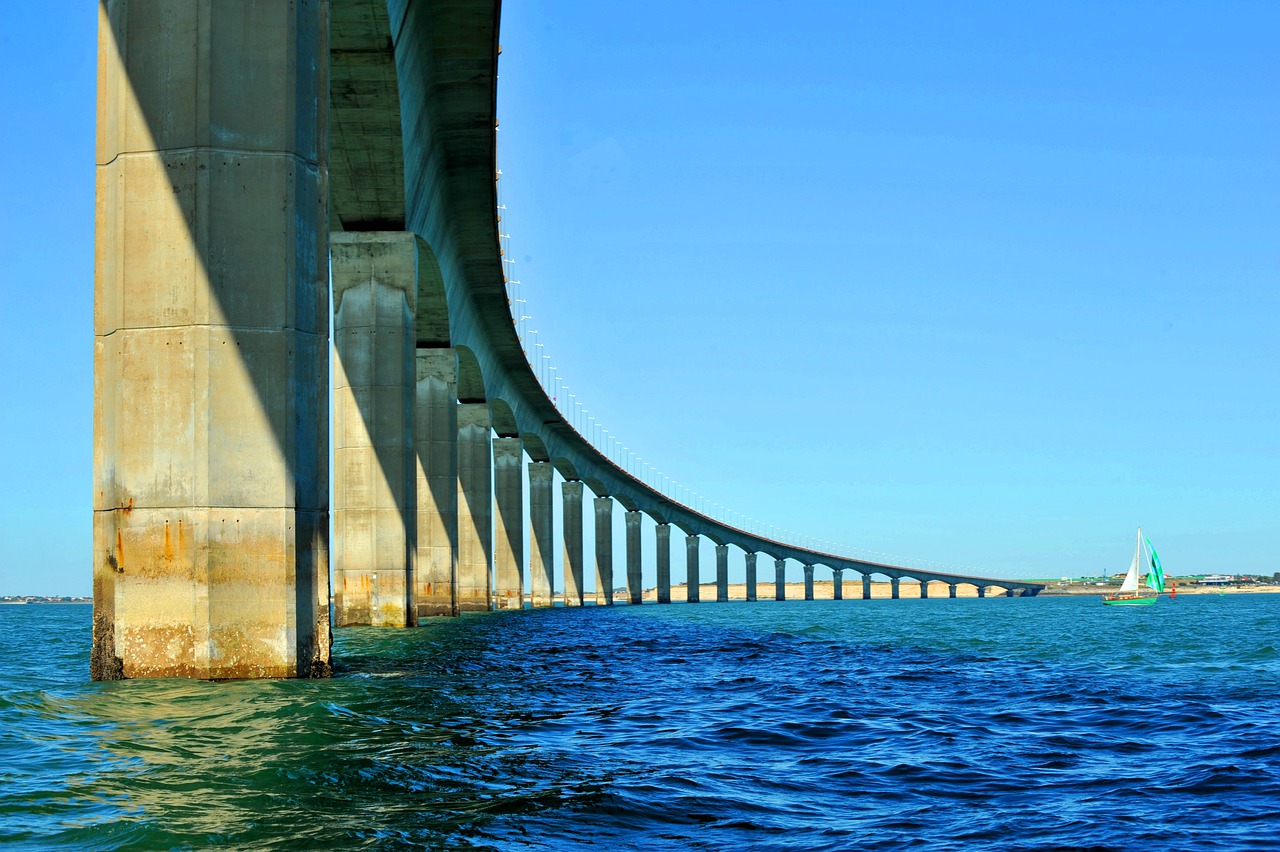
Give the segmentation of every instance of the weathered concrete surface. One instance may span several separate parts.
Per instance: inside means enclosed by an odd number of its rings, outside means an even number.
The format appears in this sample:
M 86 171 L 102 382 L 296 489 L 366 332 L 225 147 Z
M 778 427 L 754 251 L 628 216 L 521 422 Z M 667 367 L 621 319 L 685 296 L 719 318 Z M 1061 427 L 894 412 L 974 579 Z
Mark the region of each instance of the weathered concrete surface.
M 811 602 L 814 598 L 814 566 L 810 564 L 803 565 L 804 581 L 804 599 Z
M 416 531 L 417 553 L 414 569 L 413 607 L 417 618 L 457 615 L 456 586 L 458 528 L 457 523 L 458 480 L 457 467 L 457 356 L 452 348 L 416 349 L 416 402 L 414 427 L 416 459 Z
M 595 598 L 596 605 L 613 605 L 613 498 L 608 496 L 594 498 L 596 587 Z
M 775 560 L 775 601 L 783 601 L 786 599 L 785 559 L 779 558 Z
M 522 609 L 524 600 L 523 584 L 524 546 L 523 535 L 524 521 L 523 498 L 523 445 L 519 437 L 493 439 L 494 488 L 496 512 L 494 538 L 495 544 L 496 595 L 495 604 L 497 609 Z
M 952 583 L 948 585 L 949 591 L 949 598 L 957 598 L 957 584 Z
M 686 540 L 686 599 L 688 603 L 697 603 L 700 599 L 700 582 L 699 563 L 700 539 L 698 535 L 687 535 Z
M 898 599 L 900 596 L 900 578 L 896 577 L 892 577 L 890 581 L 892 592 L 892 599 Z
M 745 600 L 750 601 L 757 601 L 757 558 L 758 554 L 755 552 L 747 552 L 745 555 Z
M 402 232 L 332 233 L 330 247 L 334 316 L 334 472 L 333 517 L 334 613 L 336 626 L 361 625 L 401 627 L 417 622 L 411 609 L 412 567 L 415 556 L 417 458 L 414 448 L 414 419 L 416 372 L 414 338 L 417 290 L 417 244 L 413 235 Z
M 564 481 L 562 485 L 562 530 L 563 538 L 564 606 L 582 606 L 584 601 L 584 567 L 582 502 L 583 498 L 583 483 L 579 481 Z
M 628 603 L 633 604 L 640 604 L 642 600 L 642 542 L 641 535 L 642 513 L 638 511 L 627 511 L 624 516 L 626 543 L 626 582 L 628 594 Z
M 716 602 L 728 602 L 728 545 L 717 545 L 715 549 L 716 561 Z
M 871 599 L 872 593 L 872 583 L 870 574 L 864 573 L 862 576 L 862 596 L 864 600 Z
M 134 4 L 111 0 L 100 4 L 95 224 L 94 599 L 92 678 L 187 676 L 207 678 L 288 677 L 328 674 L 330 652 L 328 608 L 328 336 L 326 186 L 327 7 L 326 3 Z
M 533 462 L 528 465 L 529 489 L 530 559 L 529 565 L 531 602 L 533 607 L 550 607 L 553 602 L 554 537 L 553 514 L 553 468 L 549 462 Z
M 838 600 L 843 600 L 843 573 L 842 569 L 833 569 L 833 599 Z
M 922 599 L 926 599 L 930 596 L 928 590 L 929 582 L 928 581 L 923 581 L 919 583 L 919 597 Z
M 492 540 L 493 518 L 491 427 L 490 410 L 487 403 L 464 403 L 457 406 L 458 506 L 458 558 L 456 595 L 459 612 L 485 611 L 491 609 L 492 589 Z
M 656 598 L 658 603 L 671 603 L 670 536 L 671 528 L 669 524 L 656 524 L 655 531 L 656 582 Z

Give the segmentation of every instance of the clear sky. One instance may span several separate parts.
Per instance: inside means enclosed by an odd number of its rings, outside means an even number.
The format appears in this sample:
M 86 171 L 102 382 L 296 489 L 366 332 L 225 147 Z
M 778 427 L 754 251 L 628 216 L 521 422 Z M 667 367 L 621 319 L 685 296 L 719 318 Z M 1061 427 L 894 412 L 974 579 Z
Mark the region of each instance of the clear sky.
M 529 315 L 566 384 L 629 448 L 714 501 L 778 527 L 885 556 L 970 568 L 988 576 L 1048 577 L 1123 570 L 1140 523 L 1172 573 L 1280 571 L 1280 112 L 1280 6 L 1272 2 L 1092 3 L 561 3 L 508 1 L 503 12 L 499 139 L 506 226 Z M 0 593 L 87 594 L 90 586 L 93 174 L 96 19 L 90 4 L 9 4 L 0 48 L 0 353 L 9 376 L 0 386 Z

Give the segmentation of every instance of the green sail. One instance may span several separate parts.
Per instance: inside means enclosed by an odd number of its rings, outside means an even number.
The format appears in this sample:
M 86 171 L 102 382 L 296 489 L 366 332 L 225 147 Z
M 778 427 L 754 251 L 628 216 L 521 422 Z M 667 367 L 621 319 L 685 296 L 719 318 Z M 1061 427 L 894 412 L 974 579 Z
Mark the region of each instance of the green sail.
M 1146 543 L 1150 554 L 1150 572 L 1147 577 L 1146 584 L 1158 593 L 1164 592 L 1164 577 L 1162 567 L 1158 555 L 1151 543 L 1149 538 L 1143 537 Z

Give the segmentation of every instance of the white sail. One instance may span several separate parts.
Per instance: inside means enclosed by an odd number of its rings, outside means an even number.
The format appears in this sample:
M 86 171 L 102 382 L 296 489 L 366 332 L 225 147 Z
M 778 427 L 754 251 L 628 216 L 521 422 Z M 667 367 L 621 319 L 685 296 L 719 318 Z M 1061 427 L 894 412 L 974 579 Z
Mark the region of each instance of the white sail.
M 1141 553 L 1141 530 L 1139 527 L 1137 543 L 1132 562 L 1124 581 L 1120 589 L 1120 593 L 1127 593 L 1136 592 L 1138 587 Z
M 1120 593 L 1136 592 L 1138 588 L 1139 564 L 1139 558 L 1136 553 L 1123 583 L 1120 589 Z

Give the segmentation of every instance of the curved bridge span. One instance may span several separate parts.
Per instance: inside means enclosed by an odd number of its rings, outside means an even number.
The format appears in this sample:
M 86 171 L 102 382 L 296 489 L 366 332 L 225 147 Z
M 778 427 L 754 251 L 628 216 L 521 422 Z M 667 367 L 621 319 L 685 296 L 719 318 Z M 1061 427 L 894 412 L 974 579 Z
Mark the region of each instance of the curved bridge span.
M 700 538 L 715 543 L 717 600 L 727 599 L 729 545 L 746 553 L 748 599 L 754 599 L 758 555 L 773 559 L 779 597 L 786 559 L 802 563 L 810 598 L 815 565 L 833 571 L 837 598 L 846 569 L 860 573 L 867 598 L 871 575 L 919 580 L 922 598 L 933 581 L 1034 596 L 1040 584 L 948 574 L 852 559 L 765 538 L 684 506 L 615 463 L 568 423 L 541 385 L 512 320 L 499 239 L 495 147 L 499 4 L 491 0 L 350 0 L 213 4 L 202 14 L 181 3 L 140 5 L 101 0 L 95 349 L 94 678 L 185 674 L 200 677 L 302 676 L 328 673 L 331 561 L 333 623 L 408 626 L 425 616 L 552 603 L 558 584 L 568 606 L 584 602 L 583 487 L 594 493 L 596 603 L 613 603 L 613 503 L 625 511 L 627 601 L 641 602 L 641 515 L 656 522 L 657 597 L 670 601 L 672 527 L 686 535 L 685 578 L 689 600 L 698 599 Z M 332 535 L 328 523 L 329 394 L 333 410 Z M 563 527 L 553 529 L 553 472 L 562 478 Z M 563 585 L 552 576 L 556 549 L 562 551 Z M 332 316 L 333 375 L 326 367 Z

